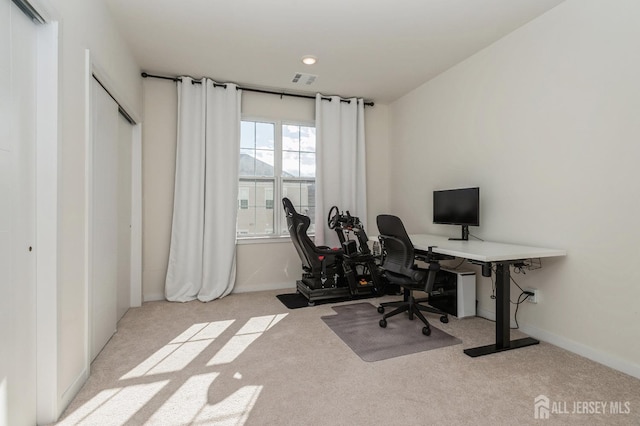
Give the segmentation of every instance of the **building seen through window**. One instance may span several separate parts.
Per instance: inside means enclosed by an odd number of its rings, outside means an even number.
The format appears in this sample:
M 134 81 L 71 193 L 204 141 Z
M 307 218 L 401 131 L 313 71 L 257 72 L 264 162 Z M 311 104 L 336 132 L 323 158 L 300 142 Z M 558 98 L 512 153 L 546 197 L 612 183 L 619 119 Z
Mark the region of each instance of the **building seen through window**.
M 237 232 L 239 237 L 288 235 L 286 221 L 280 200 L 285 196 L 290 199 L 298 212 L 311 217 L 310 233 L 314 232 L 315 206 L 315 164 L 316 148 L 315 127 L 296 123 L 282 123 L 274 121 L 243 120 L 241 124 Z

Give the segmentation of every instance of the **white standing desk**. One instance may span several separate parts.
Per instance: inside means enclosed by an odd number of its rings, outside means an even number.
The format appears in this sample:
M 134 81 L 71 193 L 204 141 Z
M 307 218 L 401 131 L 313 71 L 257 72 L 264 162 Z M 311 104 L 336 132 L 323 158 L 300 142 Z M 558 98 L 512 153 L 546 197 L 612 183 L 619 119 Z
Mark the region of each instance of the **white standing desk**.
M 417 252 L 426 253 L 431 248 L 433 253 L 463 258 L 483 263 L 489 267 L 492 263 L 496 265 L 496 343 L 488 345 L 464 350 L 465 354 L 475 357 L 536 344 L 540 341 L 529 337 L 510 341 L 510 265 L 531 258 L 541 258 L 561 256 L 566 256 L 566 250 L 525 246 L 484 241 L 468 240 L 470 241 L 450 240 L 446 237 L 424 234 L 415 234 L 409 236 Z

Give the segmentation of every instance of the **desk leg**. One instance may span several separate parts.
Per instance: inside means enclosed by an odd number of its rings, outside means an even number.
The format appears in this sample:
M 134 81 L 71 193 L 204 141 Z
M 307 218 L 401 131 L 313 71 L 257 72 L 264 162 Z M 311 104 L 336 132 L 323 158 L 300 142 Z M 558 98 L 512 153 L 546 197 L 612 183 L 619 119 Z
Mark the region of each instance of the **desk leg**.
M 510 346 L 510 270 L 509 263 L 505 264 L 501 262 L 496 264 L 496 347 L 507 348 Z
M 532 345 L 539 344 L 538 340 L 529 337 L 510 341 L 510 262 L 498 262 L 496 265 L 496 344 L 472 348 L 464 350 L 464 353 L 472 357 L 476 357 Z

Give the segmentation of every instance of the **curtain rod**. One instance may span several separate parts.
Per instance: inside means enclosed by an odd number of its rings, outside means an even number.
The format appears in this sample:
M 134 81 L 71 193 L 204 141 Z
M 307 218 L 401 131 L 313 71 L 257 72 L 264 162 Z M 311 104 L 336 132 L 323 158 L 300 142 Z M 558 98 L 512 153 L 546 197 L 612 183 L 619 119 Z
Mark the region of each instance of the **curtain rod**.
M 277 95 L 281 97 L 284 96 L 296 97 L 300 98 L 315 99 L 315 96 L 309 95 L 305 95 L 293 93 L 272 91 L 268 90 L 238 86 L 237 89 L 246 91 L 253 92 Z M 142 71 L 141 76 L 144 78 L 154 78 L 175 81 L 181 81 L 181 77 L 170 77 L 150 74 Z M 364 106 L 374 106 L 374 101 L 364 102 Z M 226 84 L 214 83 L 214 87 L 225 87 L 226 89 Z M 341 99 L 341 102 L 345 102 L 350 103 L 350 100 L 346 99 Z M 325 97 L 321 99 L 331 101 L 331 98 Z M 192 81 L 193 84 L 200 84 L 200 81 Z

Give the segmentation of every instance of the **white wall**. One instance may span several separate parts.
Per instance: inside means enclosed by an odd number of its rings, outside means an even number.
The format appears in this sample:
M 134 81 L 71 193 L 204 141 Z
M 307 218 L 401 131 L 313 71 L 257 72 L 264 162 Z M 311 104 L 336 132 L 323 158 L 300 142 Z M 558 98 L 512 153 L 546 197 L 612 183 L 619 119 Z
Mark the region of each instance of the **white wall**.
M 63 409 L 75 394 L 86 378 L 89 368 L 86 364 L 87 326 L 86 322 L 87 300 L 85 281 L 86 264 L 85 259 L 85 189 L 85 144 L 86 140 L 85 103 L 85 85 L 86 79 L 85 52 L 88 48 L 95 63 L 108 78 L 107 82 L 131 115 L 140 117 L 142 110 L 142 87 L 137 66 L 126 44 L 115 29 L 108 11 L 102 1 L 41 0 L 40 2 L 51 10 L 53 18 L 60 21 L 60 115 L 58 226 L 59 243 L 58 296 L 58 361 L 58 392 L 59 408 Z
M 143 234 L 142 249 L 142 267 L 143 301 L 164 299 L 164 283 L 167 269 L 172 221 L 177 125 L 177 90 L 175 84 L 167 81 L 147 78 L 143 80 L 144 114 L 144 123 L 142 142 L 142 217 Z
M 144 87 L 143 178 L 143 291 L 145 301 L 164 299 L 164 287 L 169 249 L 174 184 L 176 131 L 177 91 L 174 83 L 161 80 L 145 79 Z M 301 262 L 291 242 L 286 240 L 282 242 L 251 244 L 238 244 L 237 249 L 237 274 L 234 292 L 242 292 L 281 288 L 295 289 L 295 280 L 301 277 Z M 375 225 L 375 215 L 387 208 L 387 197 L 388 179 L 386 161 L 388 126 L 388 107 L 383 104 L 365 110 L 367 144 L 368 190 L 369 222 Z M 262 118 L 285 119 L 314 122 L 315 118 L 315 100 L 286 97 L 280 98 L 276 96 L 244 91 L 242 102 L 242 115 Z
M 458 236 L 459 228 L 432 225 L 432 190 L 477 185 L 481 187 L 481 225 L 470 232 L 489 240 L 562 248 L 568 251 L 567 258 L 544 261 L 542 270 L 515 277 L 522 285 L 540 288 L 541 303 L 522 305 L 518 318 L 525 331 L 640 377 L 639 303 L 640 297 L 640 270 L 636 267 L 640 234 L 637 221 L 640 216 L 640 173 L 636 163 L 640 157 L 640 48 L 640 3 L 632 1 L 569 0 L 391 104 L 391 143 L 389 155 L 395 166 L 391 172 L 390 204 L 393 211 L 405 219 L 408 230 Z M 488 278 L 478 284 L 480 312 L 496 312 Z M 410 187 L 410 194 L 397 189 Z

